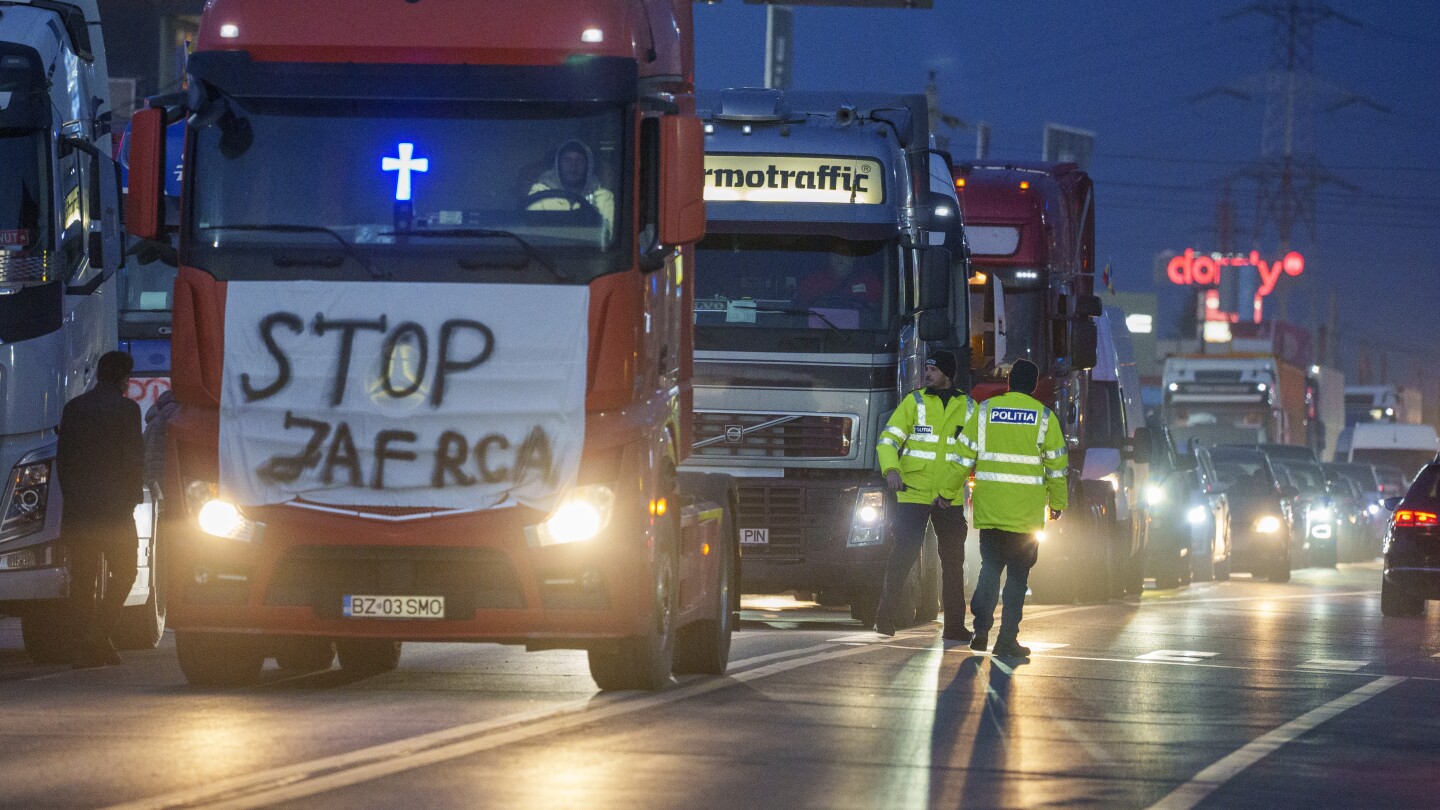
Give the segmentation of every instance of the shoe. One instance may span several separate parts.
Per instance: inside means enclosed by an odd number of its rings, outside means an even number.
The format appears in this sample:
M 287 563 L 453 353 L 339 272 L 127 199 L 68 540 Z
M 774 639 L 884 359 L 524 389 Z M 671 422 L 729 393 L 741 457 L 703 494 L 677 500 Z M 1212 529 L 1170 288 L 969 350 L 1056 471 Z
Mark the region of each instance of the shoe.
M 948 641 L 965 642 L 970 642 L 973 637 L 973 633 L 968 629 L 962 625 L 955 628 L 946 627 L 942 635 L 943 639 Z
M 988 643 L 988 631 L 976 630 L 970 643 L 970 649 L 979 652 L 983 652 L 987 649 Z
M 875 625 L 875 631 L 882 636 L 892 637 L 895 635 L 896 629 L 893 621 L 886 619 L 877 618 Z
M 996 643 L 992 653 L 997 656 L 1022 658 L 1029 657 L 1031 652 L 1030 648 L 1020 645 L 1015 639 L 999 639 Z

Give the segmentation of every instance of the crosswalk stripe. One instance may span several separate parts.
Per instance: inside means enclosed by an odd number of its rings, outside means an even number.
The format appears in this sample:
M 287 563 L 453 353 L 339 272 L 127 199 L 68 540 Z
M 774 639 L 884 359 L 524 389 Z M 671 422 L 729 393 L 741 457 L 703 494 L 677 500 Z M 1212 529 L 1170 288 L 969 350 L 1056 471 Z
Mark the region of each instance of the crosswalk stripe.
M 1351 672 L 1357 671 L 1368 665 L 1368 661 L 1334 659 L 1311 659 L 1298 666 L 1303 669 L 1335 670 Z
M 1195 651 L 1187 650 L 1173 650 L 1163 649 L 1136 656 L 1136 660 L 1179 662 L 1188 662 L 1193 663 L 1202 661 L 1218 656 L 1216 652 Z

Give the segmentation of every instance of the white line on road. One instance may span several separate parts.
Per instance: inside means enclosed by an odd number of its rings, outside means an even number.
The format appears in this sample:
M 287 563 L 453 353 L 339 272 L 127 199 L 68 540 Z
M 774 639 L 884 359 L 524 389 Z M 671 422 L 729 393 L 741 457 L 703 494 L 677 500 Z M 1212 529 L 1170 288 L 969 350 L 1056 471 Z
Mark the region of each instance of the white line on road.
M 1314 599 L 1361 596 L 1375 596 L 1379 594 L 1378 590 L 1342 592 L 1329 593 L 1325 592 L 1281 595 L 1276 596 L 1215 597 L 1193 598 L 1175 598 L 1159 600 L 1146 600 L 1141 603 L 1146 607 L 1209 603 L 1240 602 L 1255 602 Z
M 160 810 L 197 806 L 216 808 L 257 808 L 311 796 L 568 729 L 672 703 L 816 663 L 846 657 L 879 647 L 880 643 L 859 647 L 830 644 L 816 645 L 814 653 L 733 673 L 727 677 L 704 679 L 662 692 L 646 694 L 605 694 L 446 729 L 302 763 L 222 780 L 209 785 L 113 806 L 110 810 Z M 746 666 L 788 654 L 784 651 L 736 661 L 732 666 Z M 904 631 L 894 638 L 901 641 L 922 633 Z
M 1150 810 L 1189 810 L 1243 771 L 1279 748 L 1349 709 L 1359 705 L 1386 690 L 1404 681 L 1405 677 L 1387 676 L 1382 677 L 1313 710 L 1259 737 L 1201 771 L 1190 780 L 1151 806 Z
M 1217 652 L 1211 652 L 1184 650 L 1175 650 L 1163 649 L 1136 656 L 1136 660 L 1181 663 L 1198 663 L 1217 656 Z
M 1370 662 L 1361 660 L 1323 659 L 1311 659 L 1299 665 L 1301 669 L 1336 670 L 1354 672 L 1366 667 Z

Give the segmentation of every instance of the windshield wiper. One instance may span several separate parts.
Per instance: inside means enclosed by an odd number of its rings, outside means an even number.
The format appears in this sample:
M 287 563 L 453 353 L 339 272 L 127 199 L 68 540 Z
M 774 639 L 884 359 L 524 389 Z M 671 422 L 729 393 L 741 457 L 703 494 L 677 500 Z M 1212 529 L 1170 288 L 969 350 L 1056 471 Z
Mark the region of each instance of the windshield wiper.
M 757 306 L 750 308 L 757 312 L 777 314 L 798 315 L 812 316 L 821 320 L 831 332 L 844 335 L 843 331 L 821 312 L 812 308 L 795 308 L 761 307 Z
M 464 238 L 497 238 L 510 240 L 517 244 L 530 259 L 544 268 L 559 280 L 568 282 L 572 280 L 522 237 L 512 231 L 496 229 L 451 228 L 402 231 L 387 231 L 380 234 L 384 236 L 433 238 L 437 237 Z
M 368 260 L 355 251 L 354 246 L 333 229 L 323 226 L 277 223 L 275 224 L 234 224 L 200 227 L 196 230 L 204 231 L 229 230 L 259 232 L 302 233 L 318 233 L 330 236 L 342 246 L 345 255 L 358 263 L 376 279 L 389 279 L 393 276 L 389 272 L 377 270 Z M 302 266 L 311 263 L 300 260 L 277 257 L 274 261 L 279 267 Z M 312 263 L 328 267 L 334 265 L 321 261 Z

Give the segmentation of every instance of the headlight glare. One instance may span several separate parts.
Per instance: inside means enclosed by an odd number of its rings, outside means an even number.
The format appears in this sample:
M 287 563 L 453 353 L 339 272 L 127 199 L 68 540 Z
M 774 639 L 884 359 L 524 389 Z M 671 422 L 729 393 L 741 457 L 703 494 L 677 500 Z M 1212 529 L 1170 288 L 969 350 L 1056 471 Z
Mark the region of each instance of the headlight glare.
M 1156 485 L 1151 485 L 1146 488 L 1145 497 L 1147 504 L 1151 506 L 1157 506 L 1164 503 L 1166 498 L 1164 489 Z
M 1312 521 L 1327 522 L 1333 518 L 1333 513 L 1330 508 L 1322 506 L 1311 510 L 1309 514 Z
M 1202 506 L 1194 506 L 1187 512 L 1187 521 L 1193 525 L 1199 525 L 1206 521 L 1208 514 L 1208 510 Z
M 1281 522 L 1279 518 L 1272 516 L 1265 516 L 1260 518 L 1255 522 L 1254 527 L 1257 532 L 1265 534 L 1270 534 L 1277 533 L 1281 527 Z
M 562 499 L 548 518 L 539 525 L 526 527 L 527 540 L 533 545 L 557 545 L 588 541 L 598 536 L 610 522 L 615 500 L 613 492 L 607 485 L 587 485 L 575 488 Z
M 211 536 L 254 543 L 257 539 L 262 525 L 246 518 L 238 505 L 219 497 L 217 484 L 204 481 L 191 481 L 185 489 L 187 507 L 201 531 Z
M 884 543 L 885 502 L 883 490 L 876 488 L 861 489 L 856 499 L 851 529 L 847 541 L 847 547 L 878 545 Z

